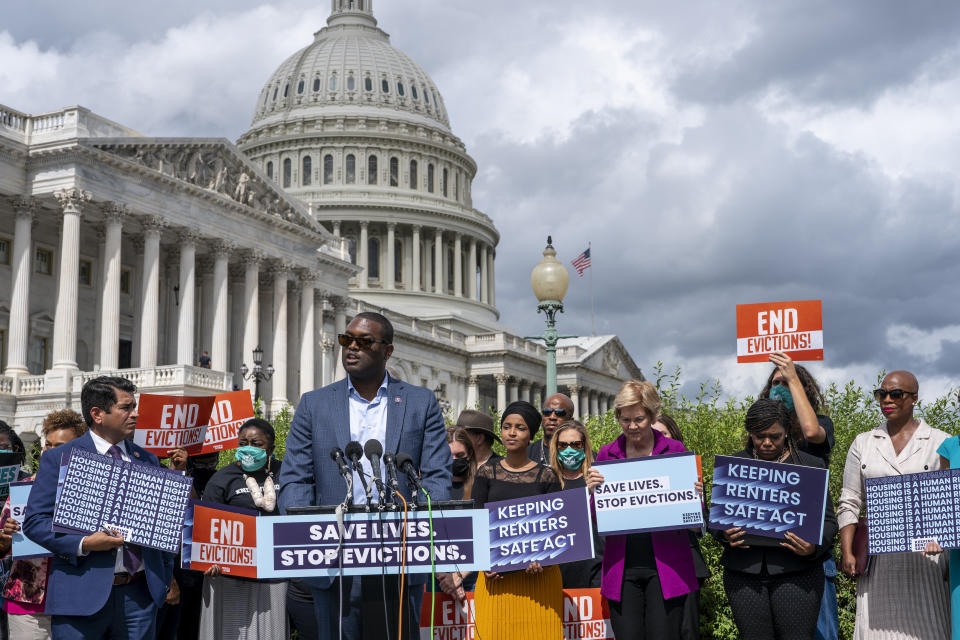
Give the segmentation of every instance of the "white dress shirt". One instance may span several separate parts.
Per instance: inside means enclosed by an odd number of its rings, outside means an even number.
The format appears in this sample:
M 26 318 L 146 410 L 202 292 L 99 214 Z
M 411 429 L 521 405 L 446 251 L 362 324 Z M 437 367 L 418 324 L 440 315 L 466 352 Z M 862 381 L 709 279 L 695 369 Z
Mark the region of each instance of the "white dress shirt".
M 113 445 L 92 431 L 89 432 L 99 454 L 109 456 L 108 451 Z M 115 560 L 114 573 L 127 573 L 123 563 L 122 546 L 115 551 Z M 126 441 L 122 440 L 116 446 L 120 449 L 122 461 L 130 462 L 131 458 L 127 449 Z M 89 552 L 83 551 L 83 541 L 82 539 L 78 551 L 78 556 L 86 556 Z
M 350 419 L 350 431 L 351 439 L 363 445 L 370 439 L 375 439 L 384 445 L 386 433 L 388 399 L 387 395 L 388 387 L 388 377 L 386 373 L 373 401 L 368 401 L 362 397 L 352 384 L 348 375 L 348 399 Z M 354 504 L 362 504 L 366 502 L 366 497 L 361 483 L 358 478 L 354 484 Z M 363 470 L 366 474 L 365 479 L 369 485 L 372 481 L 372 468 L 368 459 L 364 456 L 361 461 Z M 375 501 L 378 494 L 374 486 L 372 495 Z M 383 468 L 381 463 L 381 479 L 383 472 Z

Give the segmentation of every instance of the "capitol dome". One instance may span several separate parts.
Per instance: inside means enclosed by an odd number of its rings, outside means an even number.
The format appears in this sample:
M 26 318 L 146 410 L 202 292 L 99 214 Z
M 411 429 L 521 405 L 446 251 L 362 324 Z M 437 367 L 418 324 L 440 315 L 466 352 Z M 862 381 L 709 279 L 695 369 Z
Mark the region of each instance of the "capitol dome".
M 447 322 L 448 326 L 489 327 L 496 322 L 493 263 L 499 235 L 490 218 L 472 206 L 471 186 L 477 168 L 461 140 L 453 134 L 440 91 L 419 64 L 391 45 L 387 34 L 378 27 L 371 0 L 333 0 L 327 26 L 314 34 L 314 41 L 287 58 L 268 79 L 258 97 L 250 130 L 238 140 L 238 147 L 284 189 L 307 204 L 317 220 L 342 240 L 344 254 L 361 269 L 351 281 L 351 296 L 409 315 Z

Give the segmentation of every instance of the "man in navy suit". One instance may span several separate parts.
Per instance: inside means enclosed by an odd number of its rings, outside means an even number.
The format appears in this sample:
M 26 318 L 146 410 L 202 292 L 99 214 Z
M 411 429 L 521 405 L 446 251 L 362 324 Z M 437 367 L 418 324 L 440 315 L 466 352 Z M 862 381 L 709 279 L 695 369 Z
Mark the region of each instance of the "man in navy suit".
M 294 506 L 339 504 L 345 496 L 346 485 L 330 455 L 332 447 L 344 448 L 349 441 L 366 442 L 373 438 L 383 443 L 385 452 L 409 454 L 420 471 L 422 483 L 433 501 L 449 499 L 452 459 L 446 439 L 445 424 L 434 393 L 428 389 L 406 383 L 389 376 L 385 367 L 393 351 L 393 328 L 389 320 L 380 314 L 365 312 L 354 317 L 338 340 L 342 348 L 342 362 L 348 378 L 302 395 L 290 428 L 281 478 L 282 491 L 279 500 L 282 511 Z M 371 636 L 371 626 L 381 624 L 381 615 L 360 617 L 360 608 L 374 601 L 379 612 L 383 612 L 384 593 L 370 591 L 379 588 L 381 577 L 365 580 L 361 593 L 361 580 L 343 579 L 343 637 L 352 640 Z M 333 578 L 316 578 L 311 580 L 321 637 L 340 637 L 338 614 L 340 587 Z M 408 600 L 403 619 L 409 623 L 417 623 L 427 574 L 413 574 L 408 579 Z M 406 477 L 401 474 L 399 481 L 401 491 L 409 502 L 414 496 Z M 355 484 L 355 503 L 366 501 L 358 480 Z M 418 638 L 417 624 L 412 624 L 406 636 Z M 396 579 L 388 579 L 389 586 L 395 586 Z
M 157 457 L 125 439 L 133 435 L 137 419 L 136 387 L 129 380 L 113 377 L 98 377 L 87 382 L 81 392 L 82 414 L 90 430 L 83 436 L 49 451 L 42 456 L 26 509 L 23 530 L 28 537 L 53 553 L 46 600 L 46 614 L 52 614 L 52 635 L 55 640 L 79 640 L 88 638 L 137 639 L 154 639 L 157 608 L 164 602 L 172 577 L 173 555 L 156 550 L 123 543 L 123 538 L 112 532 L 97 532 L 86 536 L 51 532 L 60 465 L 63 455 L 75 447 L 129 461 L 159 466 Z

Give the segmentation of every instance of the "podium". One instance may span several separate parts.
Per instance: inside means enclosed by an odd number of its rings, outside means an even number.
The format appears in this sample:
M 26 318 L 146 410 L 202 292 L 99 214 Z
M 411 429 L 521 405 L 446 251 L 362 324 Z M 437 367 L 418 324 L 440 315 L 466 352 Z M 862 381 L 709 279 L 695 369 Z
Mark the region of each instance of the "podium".
M 358 610 L 361 623 L 360 636 L 363 640 L 382 640 L 386 638 L 397 638 L 401 580 L 404 588 L 403 631 L 400 640 L 419 640 L 421 605 L 426 587 L 431 589 L 430 574 L 343 576 L 343 600 L 340 604 L 345 620 Z M 286 512 L 291 515 L 335 514 L 338 505 L 318 505 L 313 506 L 287 507 Z M 435 501 L 432 505 L 434 512 L 473 509 L 474 505 L 472 500 Z M 379 513 L 379 505 L 353 504 L 346 509 L 343 521 L 348 522 L 353 514 Z M 428 511 L 426 503 L 410 504 L 408 512 L 422 516 Z M 385 504 L 382 513 L 402 513 L 402 505 Z M 339 593 L 339 578 L 335 578 L 330 593 Z M 339 629 L 330 629 L 332 638 L 338 637 Z

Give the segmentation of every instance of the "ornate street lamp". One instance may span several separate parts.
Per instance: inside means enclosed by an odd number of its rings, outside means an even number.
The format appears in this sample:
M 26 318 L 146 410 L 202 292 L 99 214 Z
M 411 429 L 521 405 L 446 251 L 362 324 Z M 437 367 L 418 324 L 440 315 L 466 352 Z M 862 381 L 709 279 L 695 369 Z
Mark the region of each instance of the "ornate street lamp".
M 531 277 L 532 290 L 538 301 L 538 312 L 545 312 L 547 327 L 543 335 L 536 337 L 544 341 L 547 353 L 546 372 L 546 398 L 557 392 L 556 346 L 559 338 L 573 336 L 560 336 L 556 329 L 555 320 L 557 312 L 563 312 L 563 300 L 569 284 L 569 275 L 566 268 L 556 257 L 556 252 L 552 245 L 552 237 L 548 236 L 547 245 L 543 252 L 543 259 L 534 267 Z
M 263 356 L 263 351 L 259 345 L 253 351 L 253 362 L 254 366 L 251 371 L 244 362 L 240 370 L 242 378 L 245 380 L 253 379 L 255 387 L 254 405 L 260 398 L 260 384 L 271 379 L 275 371 L 271 363 L 267 365 L 266 369 L 262 366 Z
M 435 396 L 438 402 L 439 407 L 444 415 L 449 411 L 452 405 L 443 395 L 443 388 L 438 384 L 434 390 Z

